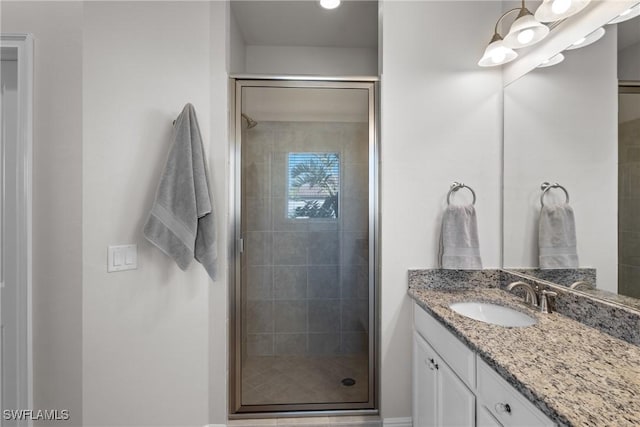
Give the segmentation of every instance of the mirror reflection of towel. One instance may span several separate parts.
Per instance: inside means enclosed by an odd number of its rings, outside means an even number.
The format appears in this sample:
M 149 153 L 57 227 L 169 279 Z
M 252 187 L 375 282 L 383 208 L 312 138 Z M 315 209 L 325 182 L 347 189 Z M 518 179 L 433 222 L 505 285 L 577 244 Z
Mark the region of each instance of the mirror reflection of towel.
M 441 266 L 445 269 L 482 269 L 482 264 L 480 254 L 476 212 L 473 205 L 448 205 L 444 213 L 442 221 L 441 242 Z
M 558 205 L 547 205 L 543 206 L 540 212 L 539 225 L 539 256 L 540 268 L 545 269 L 574 268 L 578 268 L 579 265 L 576 244 L 576 240 L 575 221 L 573 209 L 567 203 Z
M 173 144 L 159 184 L 152 209 L 143 231 L 145 237 L 167 255 L 173 259 L 182 270 L 186 269 L 194 257 L 202 264 L 211 278 L 215 279 L 217 253 L 216 248 L 216 234 L 212 201 L 210 196 L 205 157 L 200 131 L 193 105 L 187 104 L 175 123 Z

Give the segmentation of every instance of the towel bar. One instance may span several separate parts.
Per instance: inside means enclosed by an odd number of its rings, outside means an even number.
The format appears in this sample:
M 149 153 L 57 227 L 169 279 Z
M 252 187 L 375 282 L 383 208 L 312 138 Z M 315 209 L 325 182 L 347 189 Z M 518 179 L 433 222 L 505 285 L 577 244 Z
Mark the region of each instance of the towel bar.
M 476 201 L 476 195 L 473 189 L 463 183 L 459 182 L 453 182 L 447 195 L 447 205 L 450 205 L 450 197 L 452 193 L 457 191 L 462 188 L 466 188 L 471 192 L 473 197 L 473 201 L 472 204 L 475 205 Z
M 543 200 L 545 195 L 550 189 L 554 188 L 558 188 L 562 190 L 565 194 L 566 198 L 566 203 L 568 204 L 570 200 L 569 194 L 565 187 L 556 182 L 555 184 L 551 184 L 548 182 L 543 182 L 541 185 L 542 195 L 541 193 L 540 200 L 541 206 L 544 207 L 544 202 Z

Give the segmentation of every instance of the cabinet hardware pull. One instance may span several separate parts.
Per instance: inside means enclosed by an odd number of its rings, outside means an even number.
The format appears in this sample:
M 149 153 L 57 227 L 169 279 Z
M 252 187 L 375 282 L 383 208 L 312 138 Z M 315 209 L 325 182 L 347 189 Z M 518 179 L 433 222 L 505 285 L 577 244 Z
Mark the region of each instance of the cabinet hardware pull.
M 497 403 L 495 406 L 496 411 L 502 413 L 506 413 L 510 414 L 511 413 L 511 409 L 509 404 L 507 403 Z

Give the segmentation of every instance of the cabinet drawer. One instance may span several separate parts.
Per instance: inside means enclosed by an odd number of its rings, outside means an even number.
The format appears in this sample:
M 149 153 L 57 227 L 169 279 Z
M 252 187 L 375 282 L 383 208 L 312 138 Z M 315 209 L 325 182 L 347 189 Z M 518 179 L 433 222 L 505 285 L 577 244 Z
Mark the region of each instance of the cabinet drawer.
M 452 369 L 469 388 L 475 389 L 475 354 L 464 344 L 442 325 L 417 304 L 414 302 L 414 324 L 417 332 L 429 342 L 437 353 L 441 356 Z
M 505 427 L 512 426 L 556 426 L 553 422 L 494 371 L 483 361 L 478 356 L 477 361 L 477 397 L 488 409 L 493 416 Z M 508 410 L 504 407 L 508 404 Z

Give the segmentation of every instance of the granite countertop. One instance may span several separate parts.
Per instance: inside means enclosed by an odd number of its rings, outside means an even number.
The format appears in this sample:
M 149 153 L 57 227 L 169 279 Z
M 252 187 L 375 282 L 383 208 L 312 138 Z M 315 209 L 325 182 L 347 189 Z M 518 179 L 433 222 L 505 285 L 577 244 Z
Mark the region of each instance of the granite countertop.
M 560 425 L 583 426 L 640 426 L 640 348 L 556 313 L 543 314 L 528 307 L 515 295 L 497 288 L 480 287 L 452 289 L 411 287 L 408 293 L 416 302 L 479 355 L 485 361 L 543 412 Z M 535 325 L 522 328 L 507 328 L 474 320 L 455 313 L 448 307 L 452 302 L 479 301 L 499 303 L 529 314 L 539 320 Z

